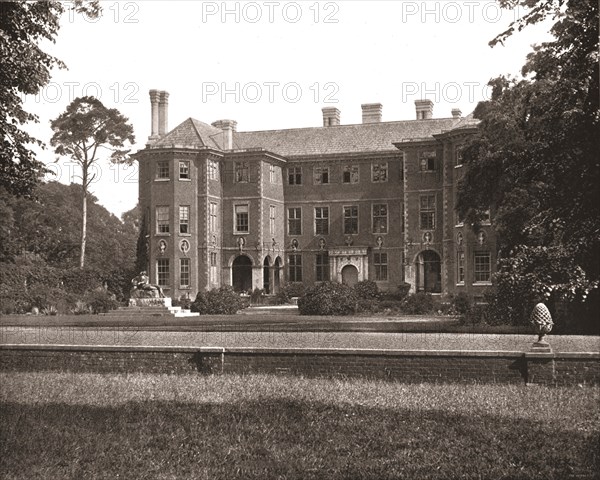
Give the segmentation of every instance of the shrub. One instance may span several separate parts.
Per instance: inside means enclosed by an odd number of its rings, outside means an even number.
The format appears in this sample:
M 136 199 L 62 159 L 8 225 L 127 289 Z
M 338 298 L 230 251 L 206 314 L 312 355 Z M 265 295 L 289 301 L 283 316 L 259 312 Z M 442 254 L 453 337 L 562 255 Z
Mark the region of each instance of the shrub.
M 87 293 L 84 297 L 84 301 L 88 306 L 90 311 L 95 314 L 102 313 L 106 313 L 119 307 L 119 304 L 116 300 L 115 296 L 102 289 L 98 289 Z
M 304 295 L 306 291 L 304 284 L 300 282 L 290 282 L 292 283 L 287 283 L 281 287 L 276 297 L 278 304 L 286 304 L 291 303 L 291 298 L 296 297 L 300 297 Z
M 265 291 L 262 289 L 256 288 L 251 292 L 250 297 L 250 303 L 253 305 L 258 305 L 263 304 Z
M 411 287 L 411 283 L 404 282 L 398 286 L 398 292 L 397 294 L 400 300 L 402 300 L 406 299 L 409 293 Z
M 191 310 L 204 315 L 209 314 L 234 314 L 239 310 L 245 307 L 239 295 L 229 286 L 222 286 L 222 287 L 208 291 L 199 292 L 191 306 Z
M 364 280 L 357 283 L 353 287 L 357 295 L 358 299 L 373 300 L 379 299 L 381 295 L 380 294 L 379 289 L 377 285 L 374 281 L 370 280 Z
M 457 315 L 465 316 L 470 310 L 473 306 L 473 297 L 464 292 L 459 292 L 451 297 L 451 312 Z
M 57 308 L 55 306 L 51 305 L 50 306 L 43 308 L 42 308 L 41 312 L 43 315 L 50 316 L 54 316 L 58 314 Z
M 183 308 L 181 309 L 189 310 L 191 309 L 192 301 L 189 297 L 188 295 L 183 295 L 178 299 L 174 299 L 172 302 L 172 306 L 177 307 L 177 306 Z
M 85 302 L 81 301 L 76 301 L 74 308 L 71 309 L 71 313 L 75 315 L 80 315 L 92 313 L 92 310 Z
M 436 302 L 432 295 L 424 292 L 419 292 L 409 296 L 403 301 L 402 308 L 403 312 L 409 314 L 426 314 L 433 313 L 439 309 L 439 302 Z
M 356 309 L 357 299 L 356 293 L 354 289 L 346 285 L 332 282 L 324 282 L 308 289 L 304 295 L 298 299 L 298 306 L 300 314 L 305 315 L 346 315 L 355 313 Z

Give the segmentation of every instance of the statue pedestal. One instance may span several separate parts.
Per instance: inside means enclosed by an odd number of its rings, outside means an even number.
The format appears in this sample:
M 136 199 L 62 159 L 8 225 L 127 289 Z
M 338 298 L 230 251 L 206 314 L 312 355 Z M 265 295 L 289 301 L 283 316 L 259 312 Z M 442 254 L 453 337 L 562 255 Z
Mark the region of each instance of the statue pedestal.
M 530 349 L 530 352 L 543 353 L 551 353 L 552 349 L 549 343 L 545 341 L 541 340 L 543 341 L 537 341 L 533 343 Z
M 154 297 L 150 298 L 129 298 L 129 307 L 155 307 L 160 306 L 170 308 L 172 307 L 171 297 L 156 298 L 158 297 Z

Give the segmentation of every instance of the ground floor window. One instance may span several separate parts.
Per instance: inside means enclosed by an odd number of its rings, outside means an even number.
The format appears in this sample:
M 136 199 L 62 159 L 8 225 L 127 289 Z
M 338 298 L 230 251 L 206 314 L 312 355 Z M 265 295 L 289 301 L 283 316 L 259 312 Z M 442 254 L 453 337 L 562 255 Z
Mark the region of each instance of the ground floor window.
M 186 288 L 190 287 L 190 258 L 180 258 L 180 288 Z
M 464 284 L 465 280 L 465 256 L 464 252 L 458 252 L 457 255 L 457 283 L 462 284 Z
M 387 253 L 374 253 L 375 281 L 388 281 L 388 258 Z
M 302 282 L 302 258 L 300 254 L 290 254 L 288 260 L 288 280 L 291 282 Z
M 488 251 L 484 253 L 475 253 L 474 262 L 474 282 L 491 282 L 491 255 Z
M 170 282 L 169 283 L 170 272 L 169 263 L 169 259 L 157 259 L 157 282 L 159 286 L 164 287 L 168 287 Z
M 329 266 L 329 261 L 328 252 L 323 252 L 325 253 L 320 253 L 316 255 L 316 281 L 330 281 Z

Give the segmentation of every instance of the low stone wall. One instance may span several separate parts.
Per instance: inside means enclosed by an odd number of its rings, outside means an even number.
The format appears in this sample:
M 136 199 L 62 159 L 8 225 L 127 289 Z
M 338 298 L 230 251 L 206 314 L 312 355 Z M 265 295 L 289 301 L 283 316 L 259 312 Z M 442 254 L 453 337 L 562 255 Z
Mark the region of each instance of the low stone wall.
M 99 373 L 155 373 L 178 374 L 188 373 L 213 374 L 233 373 L 237 374 L 268 373 L 310 376 L 374 378 L 405 382 L 440 382 L 531 383 L 564 385 L 600 383 L 600 353 L 556 353 L 468 351 L 305 349 L 158 347 L 118 346 L 26 345 L 0 345 L 0 371 L 61 371 Z

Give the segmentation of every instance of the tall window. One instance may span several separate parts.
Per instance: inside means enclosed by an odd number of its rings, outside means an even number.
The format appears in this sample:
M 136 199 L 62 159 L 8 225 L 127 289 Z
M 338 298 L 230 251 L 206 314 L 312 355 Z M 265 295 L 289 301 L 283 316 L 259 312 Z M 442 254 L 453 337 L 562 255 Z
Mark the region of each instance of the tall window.
M 465 256 L 464 252 L 458 252 L 457 255 L 457 283 L 462 284 L 464 284 L 465 280 Z
M 435 195 L 420 195 L 420 228 L 423 230 L 430 230 L 435 229 L 435 199 L 436 201 Z
M 169 206 L 156 206 L 156 233 L 170 233 L 169 222 Z
M 475 254 L 474 259 L 474 282 L 491 282 L 491 254 L 488 252 L 480 252 Z
M 213 160 L 208 160 L 207 167 L 207 175 L 210 181 L 211 180 L 218 180 L 219 178 L 219 164 L 217 161 Z
M 249 182 L 249 166 L 248 162 L 234 162 L 234 167 L 235 183 L 244 183 Z
M 343 206 L 344 216 L 344 234 L 358 234 L 358 206 Z
M 292 167 L 288 168 L 288 181 L 289 185 L 301 185 L 302 183 L 302 168 L 300 167 Z
M 419 157 L 420 161 L 420 170 L 423 172 L 435 171 L 435 167 L 436 151 L 426 151 L 420 153 Z
M 180 288 L 186 288 L 190 287 L 190 258 L 180 258 Z
M 190 162 L 188 161 L 179 161 L 179 180 L 184 179 L 182 180 L 190 179 Z
M 217 231 L 217 227 L 218 223 L 217 221 L 218 209 L 218 204 L 215 202 L 210 202 L 209 205 L 209 232 L 212 233 L 216 233 Z
M 288 258 L 288 280 L 291 282 L 302 282 L 302 258 L 300 254 L 291 254 Z
M 249 233 L 249 210 L 248 205 L 235 205 L 235 233 Z
M 169 179 L 170 177 L 169 161 L 158 161 L 157 163 L 156 178 L 159 179 Z
M 343 167 L 343 172 L 342 179 L 343 183 L 354 184 L 359 182 L 359 165 L 347 165 Z
M 271 236 L 275 236 L 275 226 L 276 210 L 276 206 L 270 205 L 269 210 L 269 222 L 270 234 Z
M 464 146 L 462 145 L 456 145 L 455 148 L 455 166 L 460 167 L 458 166 L 462 166 L 463 162 L 463 150 Z
M 329 207 L 315 207 L 315 235 L 329 235 Z
M 387 233 L 388 225 L 388 209 L 387 204 L 374 204 L 373 207 L 372 219 L 373 223 L 373 233 Z
M 330 277 L 329 270 L 329 258 L 327 252 L 323 252 L 316 255 L 316 281 L 329 281 Z
M 388 166 L 387 162 L 382 163 L 381 162 L 377 163 L 372 163 L 372 182 L 387 182 L 388 176 Z
M 210 281 L 212 285 L 216 285 L 219 283 L 218 278 L 217 257 L 217 253 L 215 252 L 210 252 L 210 271 L 209 273 L 210 277 Z
M 157 284 L 162 287 L 168 287 L 170 283 L 169 279 L 170 279 L 169 259 L 157 259 Z
M 315 166 L 314 169 L 314 184 L 329 184 L 329 167 L 319 167 Z
M 302 235 L 302 225 L 301 212 L 301 208 L 297 207 L 293 208 L 288 208 L 288 235 Z
M 375 281 L 388 281 L 388 260 L 387 253 L 376 252 L 374 255 Z
M 179 206 L 179 234 L 186 234 L 190 233 L 189 222 L 189 212 L 190 206 Z

